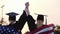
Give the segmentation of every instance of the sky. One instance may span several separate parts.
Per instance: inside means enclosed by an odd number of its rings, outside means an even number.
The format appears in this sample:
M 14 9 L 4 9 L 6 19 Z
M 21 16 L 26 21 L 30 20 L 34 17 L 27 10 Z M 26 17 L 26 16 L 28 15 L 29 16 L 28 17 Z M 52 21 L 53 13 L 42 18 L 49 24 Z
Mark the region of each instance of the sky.
M 3 12 L 3 16 L 4 20 L 8 23 L 8 16 L 5 14 L 11 12 L 15 12 L 19 14 L 20 15 L 18 15 L 16 20 L 18 20 L 21 15 L 22 14 L 25 7 L 25 3 L 28 2 L 30 3 L 29 9 L 30 13 L 36 21 L 37 14 L 36 16 L 35 13 L 40 14 L 48 15 L 47 19 L 47 23 L 50 24 L 51 24 L 51 23 L 56 25 L 60 25 L 60 15 L 59 17 L 60 13 L 60 0 L 0 0 L 0 21 L 2 17 L 2 10 L 1 6 L 4 5 Z M 23 33 L 29 30 L 28 29 L 27 23 L 26 23 L 22 31 L 25 31 Z

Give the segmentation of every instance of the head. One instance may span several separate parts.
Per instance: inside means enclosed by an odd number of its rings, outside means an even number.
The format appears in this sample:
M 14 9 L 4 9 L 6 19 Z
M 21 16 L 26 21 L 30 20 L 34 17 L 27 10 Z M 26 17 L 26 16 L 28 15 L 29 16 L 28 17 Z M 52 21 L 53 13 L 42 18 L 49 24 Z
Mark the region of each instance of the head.
M 38 15 L 37 20 L 37 24 L 38 26 L 42 26 L 44 21 L 44 16 L 42 15 Z
M 9 22 L 12 23 L 16 21 L 16 16 L 9 16 Z
M 12 23 L 13 23 L 17 20 L 11 20 L 10 18 L 9 22 Z
M 12 12 L 5 14 L 9 16 L 9 22 L 12 23 L 16 21 L 16 16 L 20 14 L 14 13 L 16 12 Z

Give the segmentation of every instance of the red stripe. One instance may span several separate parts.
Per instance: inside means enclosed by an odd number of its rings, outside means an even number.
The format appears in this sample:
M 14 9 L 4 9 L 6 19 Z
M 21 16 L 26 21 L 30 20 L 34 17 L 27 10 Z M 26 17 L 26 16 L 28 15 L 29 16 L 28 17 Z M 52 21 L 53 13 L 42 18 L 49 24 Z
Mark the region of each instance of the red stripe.
M 48 34 L 54 32 L 54 30 L 50 30 L 50 31 L 39 33 L 42 34 Z M 31 32 L 30 32 L 29 34 L 35 34 Z
M 43 25 L 43 26 L 33 31 L 35 33 L 45 28 L 51 27 L 51 25 L 46 26 L 48 25 Z
M 43 25 L 42 27 L 38 28 L 35 30 L 29 33 L 29 34 L 33 34 L 45 28 L 52 27 L 54 26 L 51 24 L 49 25 Z M 47 32 L 46 31 L 46 33 L 47 33 Z

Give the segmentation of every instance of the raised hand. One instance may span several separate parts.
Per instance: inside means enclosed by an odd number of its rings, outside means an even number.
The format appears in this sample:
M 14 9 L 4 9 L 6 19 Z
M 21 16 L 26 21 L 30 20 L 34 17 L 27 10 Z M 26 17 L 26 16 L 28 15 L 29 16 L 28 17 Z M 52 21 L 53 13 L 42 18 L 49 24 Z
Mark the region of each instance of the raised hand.
M 26 2 L 25 5 L 27 9 L 29 6 L 29 2 Z
M 29 8 L 29 2 L 26 2 L 25 5 L 25 11 L 27 16 L 30 15 Z

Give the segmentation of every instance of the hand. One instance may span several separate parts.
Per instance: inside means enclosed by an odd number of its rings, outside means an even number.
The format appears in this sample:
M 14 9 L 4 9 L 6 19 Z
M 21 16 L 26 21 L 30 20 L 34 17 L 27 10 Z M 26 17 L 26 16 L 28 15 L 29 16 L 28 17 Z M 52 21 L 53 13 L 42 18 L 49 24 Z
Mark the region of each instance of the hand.
M 27 9 L 29 6 L 29 2 L 26 2 L 25 5 Z
M 30 15 L 29 8 L 29 2 L 26 2 L 25 5 L 26 6 L 25 9 L 27 16 Z

